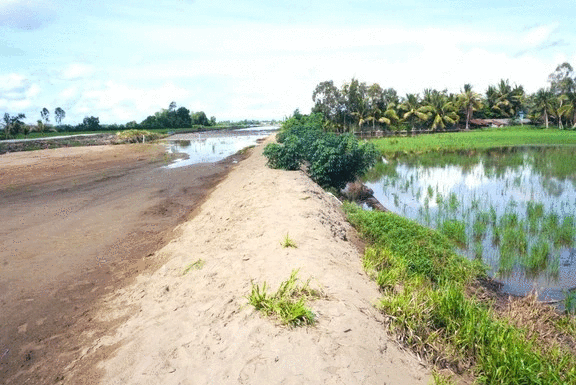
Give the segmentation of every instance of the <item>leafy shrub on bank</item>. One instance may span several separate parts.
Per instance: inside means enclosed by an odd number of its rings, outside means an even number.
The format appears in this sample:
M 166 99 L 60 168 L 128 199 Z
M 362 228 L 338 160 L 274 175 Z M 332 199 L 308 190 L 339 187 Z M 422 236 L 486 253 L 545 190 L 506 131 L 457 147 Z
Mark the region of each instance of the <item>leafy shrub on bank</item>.
M 359 142 L 352 134 L 338 135 L 322 131 L 322 125 L 314 115 L 308 116 L 301 115 L 301 119 L 291 118 L 285 123 L 282 131 L 277 135 L 277 139 L 280 144 L 270 144 L 264 149 L 264 154 L 268 159 L 269 167 L 291 170 L 299 169 L 302 163 L 308 164 L 308 171 L 312 179 L 324 187 L 332 187 L 340 189 L 373 166 L 376 160 L 377 152 L 372 144 Z

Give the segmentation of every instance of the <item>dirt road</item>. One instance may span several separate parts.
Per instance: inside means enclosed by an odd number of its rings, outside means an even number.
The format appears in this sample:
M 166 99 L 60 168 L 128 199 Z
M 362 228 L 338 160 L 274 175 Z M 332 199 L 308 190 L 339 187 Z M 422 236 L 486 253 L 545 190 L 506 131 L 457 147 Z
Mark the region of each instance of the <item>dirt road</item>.
M 72 361 L 64 374 L 64 384 L 149 385 L 230 384 L 429 384 L 429 372 L 416 358 L 401 350 L 386 333 L 385 318 L 373 307 L 379 296 L 377 285 L 364 274 L 354 229 L 346 222 L 338 201 L 309 180 L 302 172 L 268 169 L 260 145 L 218 185 L 192 218 L 178 227 L 180 235 L 152 256 L 164 262 L 155 272 L 144 272 L 129 286 L 104 296 L 92 316 L 96 322 L 117 322 L 116 326 L 97 338 L 85 332 L 86 342 L 79 346 L 80 358 Z M 299 268 L 299 277 L 305 280 L 310 277 L 313 288 L 322 290 L 325 296 L 309 304 L 319 321 L 314 327 L 288 328 L 259 314 L 247 301 L 253 283 L 262 285 L 265 280 L 273 290 L 295 270 Z M 297 248 L 282 248 L 281 241 L 288 235 L 296 243 Z
M 163 262 L 160 257 L 151 258 L 152 254 L 174 237 L 174 226 L 182 223 L 232 167 L 231 159 L 226 162 L 199 165 L 178 169 L 168 169 L 161 167 L 168 162 L 162 145 L 121 145 L 113 146 L 81 147 L 3 154 L 0 159 L 0 383 L 27 384 L 59 383 L 70 361 L 80 354 L 79 336 L 86 331 L 96 338 L 121 321 L 96 321 L 93 317 L 95 301 L 127 284 L 136 275 Z

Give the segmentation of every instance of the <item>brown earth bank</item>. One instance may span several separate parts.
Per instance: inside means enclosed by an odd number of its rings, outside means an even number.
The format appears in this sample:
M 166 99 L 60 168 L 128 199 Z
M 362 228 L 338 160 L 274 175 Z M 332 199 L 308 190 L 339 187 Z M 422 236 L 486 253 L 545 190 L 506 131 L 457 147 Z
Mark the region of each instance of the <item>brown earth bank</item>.
M 140 273 L 158 267 L 163 259 L 153 253 L 174 237 L 174 226 L 187 220 L 192 211 L 200 205 L 208 194 L 224 177 L 240 157 L 233 157 L 223 162 L 171 169 L 162 167 L 169 161 L 164 145 L 127 145 L 63 148 L 0 155 L 0 384 L 32 384 L 59 383 L 70 362 L 80 356 L 82 343 L 108 333 L 119 320 L 105 321 L 96 319 L 95 303 L 100 298 L 115 292 Z
M 52 380 L 66 384 L 421 384 L 429 383 L 429 371 L 411 354 L 400 349 L 386 333 L 384 317 L 373 307 L 379 296 L 378 288 L 363 271 L 360 252 L 354 229 L 346 222 L 338 200 L 326 193 L 299 171 L 291 172 L 266 168 L 261 146 L 257 146 L 249 158 L 243 161 L 216 187 L 190 220 L 177 227 L 178 236 L 148 258 L 162 267 L 143 271 L 129 286 L 107 292 L 89 311 L 91 322 L 110 327 L 96 335 L 91 328 L 79 332 L 74 356 L 63 356 L 68 366 Z M 247 300 L 253 284 L 267 283 L 274 290 L 297 268 L 302 280 L 311 279 L 311 286 L 325 295 L 309 304 L 317 317 L 317 324 L 311 327 L 289 328 L 256 312 Z M 297 248 L 282 248 L 281 241 L 288 235 L 296 244 Z

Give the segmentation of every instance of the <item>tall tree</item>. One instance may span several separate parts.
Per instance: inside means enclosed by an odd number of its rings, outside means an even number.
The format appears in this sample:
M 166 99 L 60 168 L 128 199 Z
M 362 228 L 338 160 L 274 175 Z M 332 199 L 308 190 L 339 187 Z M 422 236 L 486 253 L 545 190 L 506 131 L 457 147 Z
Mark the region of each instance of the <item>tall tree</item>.
M 570 92 L 560 96 L 559 98 L 564 104 L 559 108 L 559 112 L 561 116 L 565 117 L 568 121 L 572 123 L 572 128 L 576 128 L 576 91 L 574 92 Z
M 459 106 L 463 109 L 465 113 L 466 123 L 465 129 L 470 130 L 469 124 L 474 112 L 482 107 L 481 99 L 480 95 L 473 91 L 472 90 L 472 86 L 469 84 L 465 84 L 463 90 L 458 96 L 458 102 Z
M 169 107 L 168 111 L 171 112 L 176 110 L 177 106 L 177 105 L 175 101 L 172 101 L 169 106 Z
M 415 128 L 415 124 L 419 121 L 423 121 L 427 120 L 428 116 L 426 113 L 420 111 L 421 105 L 420 100 L 418 94 L 407 94 L 403 101 L 399 106 L 399 110 L 402 111 L 402 119 L 410 124 L 412 132 Z
M 41 117 L 45 124 L 47 124 L 49 121 L 49 117 L 50 113 L 48 109 L 44 107 L 41 111 L 41 113 L 40 111 Z
M 548 80 L 550 83 L 550 91 L 556 95 L 566 94 L 572 92 L 576 91 L 576 75 L 572 67 L 569 63 L 565 62 L 559 65 L 558 65 L 555 71 L 549 75 Z
M 533 108 L 535 113 L 537 117 L 542 117 L 544 120 L 546 128 L 549 128 L 549 120 L 551 112 L 553 112 L 555 96 L 553 92 L 549 89 L 540 88 L 536 93 L 533 98 Z
M 66 115 L 65 111 L 60 107 L 57 107 L 54 112 L 56 122 L 59 126 L 61 123 L 62 119 L 64 119 Z
M 4 132 L 4 138 L 7 139 L 12 136 L 16 135 L 23 130 L 24 126 L 22 119 L 25 119 L 25 114 L 19 113 L 18 115 L 12 116 L 8 113 L 5 113 L 2 119 L 2 121 Z
M 315 104 L 312 110 L 313 113 L 321 113 L 329 124 L 330 128 L 338 130 L 338 121 L 342 111 L 341 100 L 342 100 L 340 92 L 336 86 L 334 86 L 333 81 L 325 81 L 318 84 L 312 94 L 312 99 Z
M 425 100 L 424 105 L 419 111 L 428 115 L 428 119 L 430 122 L 432 130 L 445 129 L 447 125 L 453 125 L 457 123 L 459 118 L 454 105 L 453 102 L 449 100 L 448 95 L 446 95 L 446 91 L 440 92 L 436 90 L 425 90 Z

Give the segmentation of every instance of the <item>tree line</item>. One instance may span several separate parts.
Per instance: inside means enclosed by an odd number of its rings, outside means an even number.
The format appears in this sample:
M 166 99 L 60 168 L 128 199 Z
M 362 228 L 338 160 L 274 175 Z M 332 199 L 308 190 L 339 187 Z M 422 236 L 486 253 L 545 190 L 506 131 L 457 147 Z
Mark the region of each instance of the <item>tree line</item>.
M 218 125 L 215 116 L 208 118 L 204 111 L 192 112 L 184 107 L 177 108 L 177 104 L 174 101 L 169 104 L 168 109 L 162 109 L 154 114 L 149 116 L 141 122 L 132 121 L 125 124 L 112 124 L 104 125 L 100 124 L 100 117 L 90 116 L 85 117 L 81 123 L 74 125 L 62 124 L 62 120 L 66 118 L 66 113 L 61 107 L 57 107 L 54 111 L 54 120 L 57 125 L 52 125 L 50 119 L 50 112 L 47 108 L 43 108 L 40 112 L 41 119 L 37 120 L 37 124 L 33 125 L 27 124 L 23 121 L 27 116 L 22 113 L 12 115 L 5 113 L 0 123 L 1 133 L 0 138 L 7 139 L 14 137 L 20 134 L 27 136 L 30 132 L 71 132 L 94 131 L 109 131 L 131 129 L 151 129 L 208 127 Z
M 439 130 L 461 127 L 470 129 L 472 119 L 508 119 L 512 122 L 522 122 L 524 118 L 530 119 L 531 123 L 545 125 L 547 129 L 552 123 L 560 128 L 576 128 L 576 75 L 570 63 L 562 63 L 548 77 L 549 87 L 542 88 L 533 94 L 527 94 L 522 85 L 511 85 L 508 80 L 502 79 L 498 84 L 489 86 L 483 95 L 475 92 L 470 84 L 465 84 L 459 94 L 448 93 L 447 90 L 425 89 L 422 94 L 407 94 L 402 98 L 394 88 L 383 88 L 377 83 L 369 85 L 354 78 L 340 88 L 336 87 L 332 81 L 325 81 L 318 84 L 311 95 L 314 105 L 312 112 L 323 114 L 325 121 L 325 129 L 338 132 L 361 131 L 366 129 L 377 130 L 405 130 L 426 129 Z

